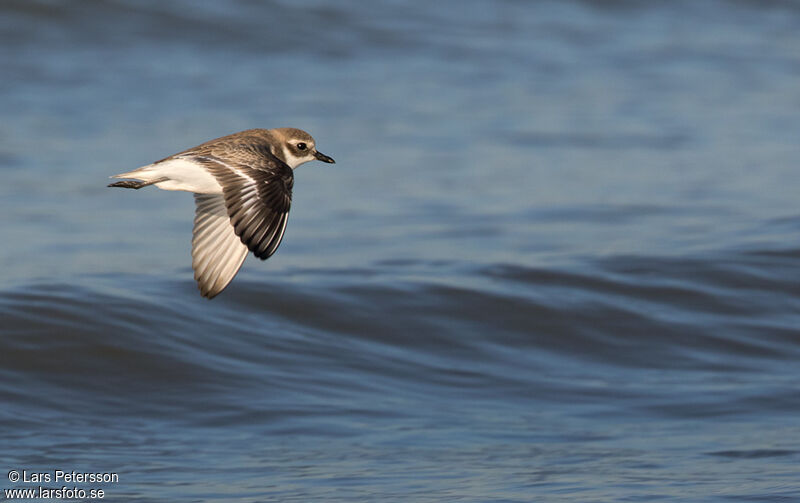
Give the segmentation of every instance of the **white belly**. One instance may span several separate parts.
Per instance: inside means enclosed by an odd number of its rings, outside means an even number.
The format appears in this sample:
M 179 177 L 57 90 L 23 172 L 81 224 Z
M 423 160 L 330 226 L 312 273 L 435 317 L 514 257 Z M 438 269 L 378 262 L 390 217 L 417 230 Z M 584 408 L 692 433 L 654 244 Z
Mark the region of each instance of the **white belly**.
M 157 187 L 167 190 L 185 191 L 202 194 L 222 194 L 222 188 L 212 174 L 201 165 L 186 159 L 177 158 L 171 160 L 149 165 L 127 173 L 115 175 L 115 178 L 126 178 L 139 179 L 147 182 L 162 178 L 167 178 L 167 180 L 156 183 Z

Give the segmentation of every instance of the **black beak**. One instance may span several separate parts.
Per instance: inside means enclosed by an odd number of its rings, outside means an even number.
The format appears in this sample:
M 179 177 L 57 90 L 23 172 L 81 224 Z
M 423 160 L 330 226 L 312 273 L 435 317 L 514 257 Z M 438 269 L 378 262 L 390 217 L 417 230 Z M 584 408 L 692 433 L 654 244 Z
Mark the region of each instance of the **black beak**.
M 328 163 L 335 163 L 334 159 L 325 155 L 318 151 L 314 153 L 314 157 L 318 160 Z

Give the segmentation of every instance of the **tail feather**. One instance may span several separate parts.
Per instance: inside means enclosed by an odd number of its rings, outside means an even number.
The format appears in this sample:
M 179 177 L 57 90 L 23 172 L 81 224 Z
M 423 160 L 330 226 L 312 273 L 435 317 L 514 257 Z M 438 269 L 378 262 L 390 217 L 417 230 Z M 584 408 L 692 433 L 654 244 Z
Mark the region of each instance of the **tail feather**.
M 109 184 L 108 187 L 117 187 L 135 189 L 139 189 L 143 187 L 161 182 L 166 180 L 169 178 L 164 177 L 156 179 L 150 181 L 130 180 L 125 180 Z
M 156 178 L 152 176 L 156 174 L 151 168 L 151 164 L 131 171 L 111 176 L 111 178 L 116 178 L 131 179 L 133 180 L 125 180 L 109 184 L 108 187 L 117 187 L 134 189 L 138 189 L 143 187 L 165 181 L 169 178 L 164 176 L 160 176 Z
M 123 173 L 114 175 L 109 178 L 138 179 L 143 180 L 149 180 L 153 174 L 152 165 L 147 165 L 128 172 Z
M 176 157 L 155 163 L 127 172 L 115 175 L 110 178 L 131 179 L 141 181 L 142 184 L 129 182 L 112 184 L 111 186 L 129 188 L 140 188 L 154 183 L 158 188 L 165 190 L 177 190 L 198 193 L 221 193 L 222 189 L 215 177 L 205 166 L 188 158 Z

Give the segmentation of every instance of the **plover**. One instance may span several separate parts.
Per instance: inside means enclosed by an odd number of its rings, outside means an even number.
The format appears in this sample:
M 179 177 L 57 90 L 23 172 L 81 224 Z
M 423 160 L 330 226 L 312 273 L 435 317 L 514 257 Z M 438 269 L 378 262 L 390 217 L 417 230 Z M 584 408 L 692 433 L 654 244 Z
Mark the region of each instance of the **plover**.
M 210 299 L 224 290 L 239 270 L 249 251 L 264 261 L 275 252 L 283 237 L 290 207 L 293 182 L 293 170 L 303 163 L 314 160 L 335 163 L 333 159 L 317 151 L 314 140 L 307 132 L 294 128 L 251 129 L 215 139 L 129 172 L 111 176 L 128 180 L 112 183 L 108 186 L 137 189 L 150 185 L 163 189 L 193 192 L 196 205 L 192 243 L 192 264 L 195 279 L 202 295 Z

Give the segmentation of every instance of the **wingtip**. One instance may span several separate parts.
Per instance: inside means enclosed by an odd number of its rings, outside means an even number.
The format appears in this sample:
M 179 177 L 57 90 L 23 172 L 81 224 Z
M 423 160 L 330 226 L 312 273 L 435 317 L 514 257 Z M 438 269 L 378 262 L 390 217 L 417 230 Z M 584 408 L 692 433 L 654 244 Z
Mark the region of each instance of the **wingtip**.
M 220 288 L 218 284 L 214 283 L 210 285 L 204 280 L 199 279 L 195 278 L 197 282 L 197 286 L 201 294 L 201 296 L 209 300 L 213 299 L 226 289 L 229 284 L 229 282 Z
M 207 299 L 210 300 L 217 296 L 220 292 L 218 291 L 215 292 L 211 290 L 204 290 L 199 284 L 198 286 L 198 290 L 199 288 L 202 297 Z

